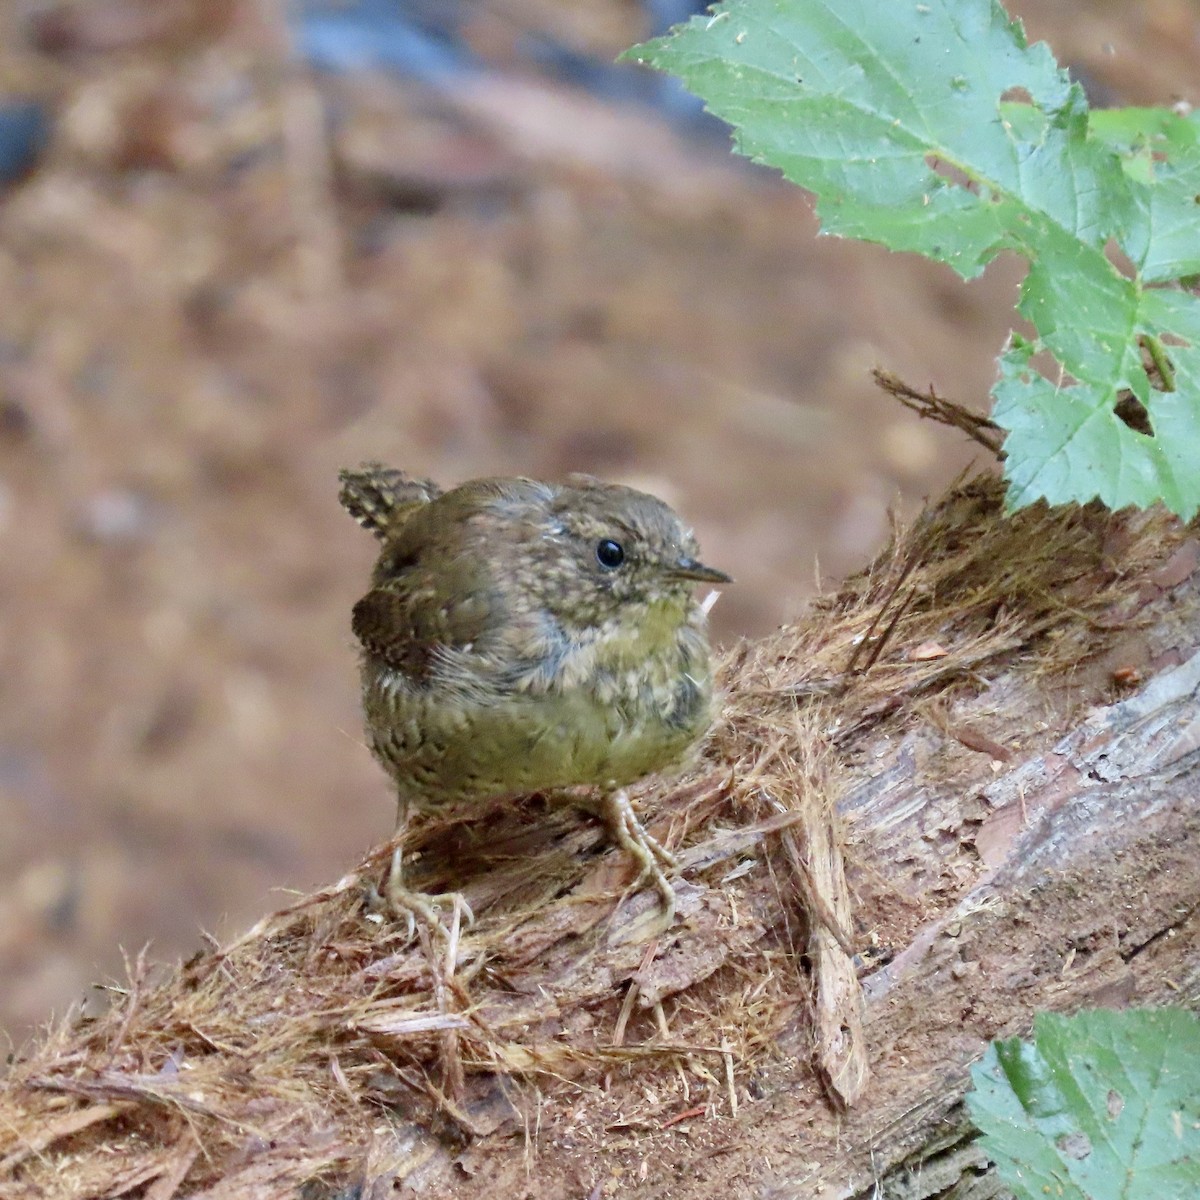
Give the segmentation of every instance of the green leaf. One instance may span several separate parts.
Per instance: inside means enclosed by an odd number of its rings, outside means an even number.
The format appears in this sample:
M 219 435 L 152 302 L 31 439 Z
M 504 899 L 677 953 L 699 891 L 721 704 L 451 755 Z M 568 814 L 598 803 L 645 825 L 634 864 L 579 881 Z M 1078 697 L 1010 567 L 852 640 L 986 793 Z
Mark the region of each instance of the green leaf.
M 1138 330 L 1158 337 L 1167 330 L 1191 340 L 1192 348 L 1166 347 L 1177 379 L 1175 392 L 1147 391 L 1147 380 L 1140 368 L 1118 374 L 1145 408 L 1155 435 L 1150 437 L 1130 427 L 1118 416 L 1110 382 L 1094 375 L 1073 382 L 1051 383 L 1033 368 L 1031 360 L 1038 347 L 1017 337 L 1001 359 L 1001 378 L 994 390 L 994 417 L 1007 431 L 1008 506 L 1015 509 L 1042 497 L 1054 504 L 1097 497 L 1114 509 L 1133 503 L 1145 507 L 1160 499 L 1175 512 L 1191 516 L 1200 504 L 1200 405 L 1193 399 L 1200 395 L 1200 304 L 1184 293 L 1161 291 L 1146 294 Z
M 1037 331 L 1038 340 L 1003 357 L 995 416 L 1007 433 L 1010 503 L 1102 499 L 1113 507 L 1163 500 L 1185 518 L 1200 510 L 1200 441 L 1165 445 L 1172 436 L 1194 438 L 1200 419 L 1199 299 L 1147 286 L 1200 272 L 1200 120 L 1150 108 L 1099 121 L 1044 44 L 1027 45 L 1023 29 L 991 0 L 732 0 L 628 54 L 677 75 L 734 128 L 737 149 L 813 192 L 825 232 L 868 240 L 944 262 L 969 279 L 1002 251 L 1016 251 L 1031 263 L 1018 306 Z M 1153 436 L 1129 428 L 1115 412 L 1125 393 L 1143 405 Z M 1172 378 L 1151 376 L 1142 352 L 1152 350 Z M 1120 247 L 1134 269 L 1124 274 L 1107 255 L 1110 243 Z
M 1200 110 L 1184 115 L 1158 108 L 1129 108 L 1093 112 L 1090 124 L 1093 134 L 1119 156 L 1127 173 L 1143 185 L 1134 191 L 1142 212 L 1124 247 L 1146 282 L 1161 282 L 1200 274 Z
M 966 1097 L 971 1117 L 983 1133 L 982 1146 L 997 1165 L 1002 1181 L 1022 1200 L 1171 1200 L 1200 1196 L 1200 1020 L 1182 1009 L 1083 1012 L 1071 1018 L 1045 1013 L 1037 1015 L 1033 1043 L 1016 1040 L 996 1042 L 972 1072 L 974 1090 Z

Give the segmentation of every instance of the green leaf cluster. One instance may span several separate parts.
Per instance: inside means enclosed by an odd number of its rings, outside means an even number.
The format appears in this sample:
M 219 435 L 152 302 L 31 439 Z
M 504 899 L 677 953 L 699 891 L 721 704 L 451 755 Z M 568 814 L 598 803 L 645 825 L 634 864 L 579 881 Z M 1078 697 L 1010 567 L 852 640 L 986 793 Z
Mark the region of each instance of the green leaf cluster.
M 983 1133 L 982 1143 L 1004 1182 L 1020 1200 L 1184 1200 L 1200 1196 L 1200 1019 L 1183 1009 L 1082 1012 L 1073 1017 L 1039 1013 L 1032 1042 L 1016 1039 L 994 1043 L 972 1073 L 975 1090 L 966 1097 L 971 1118 Z
M 1185 518 L 1200 510 L 1200 299 L 1180 283 L 1200 274 L 1200 117 L 1155 108 L 1094 112 L 1044 44 L 1028 45 L 1022 27 L 990 0 L 730 0 L 628 55 L 679 77 L 734 129 L 737 149 L 814 193 L 824 231 L 926 255 L 971 279 L 1003 250 L 1021 254 L 1030 264 L 1017 307 L 1037 332 L 1033 340 L 1014 336 L 1001 359 L 993 416 L 1005 429 L 1010 506 L 1099 498 L 1113 508 L 1162 500 Z

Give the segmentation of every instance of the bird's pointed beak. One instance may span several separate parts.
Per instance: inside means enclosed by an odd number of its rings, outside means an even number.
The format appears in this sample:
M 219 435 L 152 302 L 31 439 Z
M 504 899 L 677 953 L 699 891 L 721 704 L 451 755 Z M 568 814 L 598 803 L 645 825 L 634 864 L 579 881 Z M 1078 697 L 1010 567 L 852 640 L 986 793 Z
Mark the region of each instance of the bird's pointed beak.
M 670 578 L 675 579 L 716 584 L 733 582 L 732 577 L 724 572 L 706 565 L 692 558 L 682 557 L 674 564 L 668 568 L 667 573 Z

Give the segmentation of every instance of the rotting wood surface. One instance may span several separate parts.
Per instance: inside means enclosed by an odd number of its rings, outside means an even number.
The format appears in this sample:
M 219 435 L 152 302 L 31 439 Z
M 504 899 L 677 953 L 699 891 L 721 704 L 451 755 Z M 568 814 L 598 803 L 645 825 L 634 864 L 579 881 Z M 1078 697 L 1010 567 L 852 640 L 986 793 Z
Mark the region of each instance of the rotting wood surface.
M 449 979 L 365 912 L 357 874 L 158 980 L 140 966 L 108 1015 L 64 1028 L 14 1063 L 0 1097 L 0 1195 L 250 1197 L 417 1196 L 906 1197 L 995 1194 L 960 1112 L 967 1067 L 992 1037 L 1025 1032 L 1036 1010 L 1200 999 L 1200 809 L 1200 543 L 1161 514 L 1112 516 L 1092 509 L 1000 516 L 997 486 L 981 480 L 953 491 L 868 571 L 768 642 L 734 649 L 726 660 L 726 716 L 691 775 L 642 794 L 655 832 L 681 848 L 680 927 L 658 945 L 637 939 L 654 897 L 613 898 L 629 882 L 616 855 L 587 856 L 603 835 L 567 809 L 500 814 L 481 838 L 468 827 L 427 831 L 426 882 L 444 887 L 449 860 L 481 921 L 462 933 Z M 836 927 L 858 948 L 865 1003 L 861 1048 L 853 1029 Z M 837 799 L 850 900 L 836 893 L 842 858 L 827 804 Z M 847 1112 L 829 1102 L 864 1088 Z

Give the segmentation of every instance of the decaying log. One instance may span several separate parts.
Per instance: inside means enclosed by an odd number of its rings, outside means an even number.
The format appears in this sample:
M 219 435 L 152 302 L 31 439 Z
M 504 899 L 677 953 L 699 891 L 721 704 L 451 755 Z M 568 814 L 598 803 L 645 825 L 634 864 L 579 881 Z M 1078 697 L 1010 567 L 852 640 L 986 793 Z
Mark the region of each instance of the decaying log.
M 992 1197 L 999 1190 L 962 1114 L 968 1067 L 991 1038 L 1027 1032 L 1035 1010 L 1200 1001 L 1200 537 L 1163 515 L 1035 509 L 1004 518 L 997 482 L 984 478 L 954 488 L 865 572 L 764 643 L 735 647 L 724 659 L 725 711 L 699 762 L 680 780 L 647 782 L 639 798 L 654 833 L 679 851 L 678 928 L 650 942 L 655 896 L 625 893 L 633 881 L 590 819 L 537 798 L 482 819 L 422 830 L 421 885 L 461 887 L 479 919 L 471 929 L 454 927 L 451 947 L 409 946 L 368 901 L 389 850 L 381 847 L 347 878 L 172 971 L 136 965 L 104 1016 L 73 1019 L 16 1058 L 0 1088 L 0 1195 L 15 1196 L 249 1197 L 530 1196 Z

